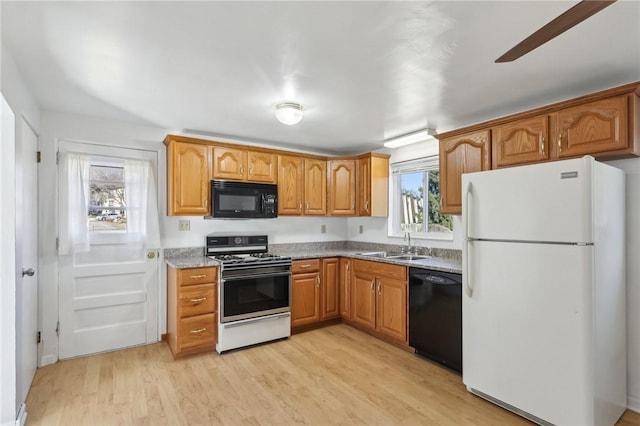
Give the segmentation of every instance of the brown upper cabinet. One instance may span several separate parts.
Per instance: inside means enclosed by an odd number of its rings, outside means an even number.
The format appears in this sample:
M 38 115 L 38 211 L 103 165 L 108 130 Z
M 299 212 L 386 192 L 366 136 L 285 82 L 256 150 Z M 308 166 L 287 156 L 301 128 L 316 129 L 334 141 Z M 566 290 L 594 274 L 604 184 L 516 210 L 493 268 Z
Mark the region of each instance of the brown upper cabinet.
M 322 160 L 305 158 L 304 163 L 304 180 L 305 184 L 304 199 L 304 214 L 309 215 L 325 215 L 327 212 L 327 191 L 326 182 L 327 170 L 326 161 Z
M 586 104 L 564 109 L 551 115 L 557 135 L 556 148 L 556 158 L 566 158 L 585 155 L 595 155 L 606 152 L 625 150 L 630 146 L 628 119 L 628 103 L 634 99 L 623 95 L 612 98 L 593 102 Z
M 545 161 L 549 159 L 549 118 L 546 114 L 505 124 L 492 129 L 492 140 L 493 168 Z
M 462 198 L 461 177 L 463 173 L 477 172 L 490 169 L 490 131 L 484 130 L 440 140 L 440 153 L 439 157 L 441 205 L 441 214 L 461 214 Z
M 355 216 L 356 212 L 356 160 L 330 160 L 328 163 L 328 185 L 329 191 L 328 200 L 329 208 L 328 212 L 330 215 Z
M 205 216 L 209 214 L 209 191 L 211 170 L 210 155 L 210 147 L 205 145 L 179 141 L 168 137 L 165 141 L 167 148 L 167 207 L 168 215 L 194 215 Z
M 298 154 L 287 151 L 239 145 L 167 134 L 164 142 L 167 147 L 168 215 L 179 215 L 208 216 L 210 212 L 210 183 L 212 179 L 231 180 L 278 184 L 278 215 L 294 215 L 387 216 L 388 206 L 388 154 L 370 153 L 357 156 L 329 158 L 308 154 Z
M 218 146 L 213 146 L 213 178 L 216 179 L 242 180 L 246 180 L 247 174 L 247 150 Z
M 253 151 L 249 150 L 247 154 L 248 169 L 247 180 L 255 182 L 276 183 L 278 174 L 277 167 L 277 154 L 273 153 Z
M 304 159 L 298 156 L 282 155 L 278 155 L 278 215 L 303 215 L 304 183 Z
M 599 159 L 623 158 L 640 155 L 640 82 L 618 87 L 463 128 L 437 135 L 440 141 L 441 213 L 460 214 L 462 207 L 461 173 L 469 172 L 591 155 Z M 484 163 L 485 154 L 492 154 L 490 165 Z
M 384 217 L 388 216 L 389 156 L 379 154 L 371 153 L 358 158 L 357 173 L 357 207 L 359 216 L 371 216 Z
M 213 146 L 213 179 L 242 180 L 257 182 L 272 183 L 276 183 L 277 179 L 277 156 L 275 153 L 234 148 L 222 146 Z
M 291 155 L 278 155 L 278 207 L 280 215 L 326 215 L 326 161 Z

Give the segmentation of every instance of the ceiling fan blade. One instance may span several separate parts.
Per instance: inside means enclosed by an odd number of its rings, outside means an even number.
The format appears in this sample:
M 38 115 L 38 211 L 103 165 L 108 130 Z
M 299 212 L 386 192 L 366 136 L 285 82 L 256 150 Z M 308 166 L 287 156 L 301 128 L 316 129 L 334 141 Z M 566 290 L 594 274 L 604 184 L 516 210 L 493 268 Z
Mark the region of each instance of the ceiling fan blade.
M 617 0 L 607 0 L 601 1 L 583 0 L 578 3 L 535 32 L 496 60 L 495 63 L 510 62 L 526 54 L 542 45 L 576 25 L 605 8 L 612 4 Z

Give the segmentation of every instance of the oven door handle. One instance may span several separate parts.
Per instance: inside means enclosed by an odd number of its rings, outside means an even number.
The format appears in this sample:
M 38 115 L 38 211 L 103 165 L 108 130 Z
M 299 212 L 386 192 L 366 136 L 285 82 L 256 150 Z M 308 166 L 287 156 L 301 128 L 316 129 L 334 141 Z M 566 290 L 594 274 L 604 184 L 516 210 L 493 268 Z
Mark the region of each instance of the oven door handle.
M 224 277 L 220 280 L 224 283 L 225 282 L 254 278 L 266 278 L 271 277 L 288 276 L 292 275 L 290 271 L 285 272 L 272 272 L 259 274 L 236 275 L 229 277 Z
M 289 312 L 277 315 L 262 317 L 253 318 L 248 320 L 229 323 L 224 324 L 223 326 L 225 329 L 238 327 L 257 322 L 280 319 L 292 316 Z

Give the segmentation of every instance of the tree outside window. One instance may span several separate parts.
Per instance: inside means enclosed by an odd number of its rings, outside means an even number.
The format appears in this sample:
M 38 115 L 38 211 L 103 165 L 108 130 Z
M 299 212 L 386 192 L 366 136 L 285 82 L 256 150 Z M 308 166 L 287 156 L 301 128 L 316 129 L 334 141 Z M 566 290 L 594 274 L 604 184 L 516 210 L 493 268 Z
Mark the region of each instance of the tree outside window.
M 451 234 L 453 229 L 453 223 L 451 215 L 444 215 L 440 213 L 440 177 L 439 170 L 433 166 L 433 160 L 429 165 L 412 162 L 411 167 L 398 167 L 393 172 L 395 183 L 394 199 L 396 206 L 393 211 L 393 228 L 397 234 L 407 232 L 429 234 Z M 427 193 L 425 198 L 425 188 L 427 188 Z

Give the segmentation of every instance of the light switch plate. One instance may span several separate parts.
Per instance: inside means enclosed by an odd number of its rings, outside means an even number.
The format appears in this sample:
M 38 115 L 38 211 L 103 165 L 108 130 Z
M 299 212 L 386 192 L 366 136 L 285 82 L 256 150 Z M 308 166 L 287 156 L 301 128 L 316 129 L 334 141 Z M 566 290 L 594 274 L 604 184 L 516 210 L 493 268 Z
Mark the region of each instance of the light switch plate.
M 190 231 L 190 220 L 179 220 L 179 231 Z
M 359 233 L 362 234 L 364 230 L 364 226 L 363 225 L 359 225 Z
M 320 232 L 324 234 L 325 232 L 326 234 L 326 225 L 324 224 L 321 225 L 321 230 Z

